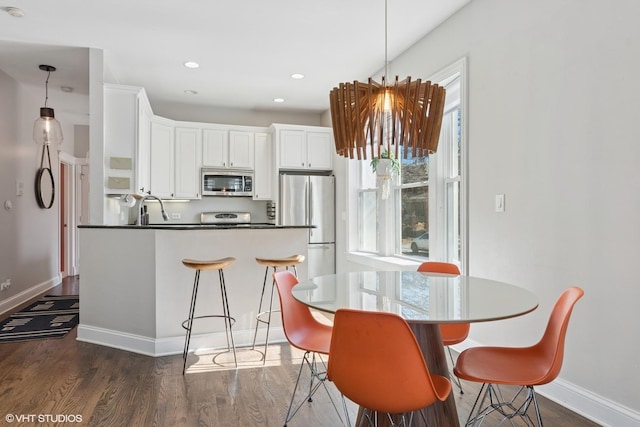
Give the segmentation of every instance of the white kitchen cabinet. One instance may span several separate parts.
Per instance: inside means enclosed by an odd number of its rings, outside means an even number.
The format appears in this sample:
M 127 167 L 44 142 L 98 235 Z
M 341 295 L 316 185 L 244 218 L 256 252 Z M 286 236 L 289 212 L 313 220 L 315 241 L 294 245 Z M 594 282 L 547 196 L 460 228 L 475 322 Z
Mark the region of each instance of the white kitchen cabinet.
M 175 168 L 174 197 L 182 199 L 196 199 L 200 198 L 200 174 L 201 152 L 201 129 L 197 127 L 175 127 L 175 159 L 174 164 Z
M 210 129 L 206 128 L 202 130 L 202 165 L 205 167 L 212 167 L 225 168 L 228 160 L 228 130 L 224 129 Z
M 278 168 L 286 170 L 310 170 L 325 171 L 332 170 L 333 164 L 333 154 L 332 131 L 330 128 L 316 128 L 300 126 L 298 127 L 288 126 L 283 128 L 276 127 L 277 131 L 279 159 Z
M 174 129 L 173 122 L 156 116 L 153 116 L 151 123 L 150 166 L 150 190 L 152 195 L 161 198 L 174 198 Z
M 310 169 L 319 170 L 332 170 L 333 166 L 333 158 L 334 148 L 331 130 L 326 131 L 306 131 L 307 157 L 307 164 Z
M 254 166 L 254 133 L 247 131 L 229 130 L 227 129 L 203 128 L 202 153 L 202 167 L 209 167 L 252 170 Z
M 105 194 L 114 194 L 143 193 L 140 189 L 149 185 L 149 139 L 151 110 L 144 89 L 139 87 L 104 84 L 104 124 Z
M 149 102 L 145 94 L 138 96 L 138 140 L 136 162 L 136 175 L 135 192 L 139 194 L 147 194 L 150 190 L 150 155 L 151 133 L 151 119 L 153 115 Z
M 229 148 L 228 152 L 229 158 L 228 164 L 230 168 L 245 169 L 253 169 L 254 165 L 254 133 L 247 131 L 239 131 L 231 130 L 229 133 Z
M 255 142 L 255 156 L 253 200 L 274 200 L 275 169 L 273 141 L 270 133 L 255 133 L 254 144 Z

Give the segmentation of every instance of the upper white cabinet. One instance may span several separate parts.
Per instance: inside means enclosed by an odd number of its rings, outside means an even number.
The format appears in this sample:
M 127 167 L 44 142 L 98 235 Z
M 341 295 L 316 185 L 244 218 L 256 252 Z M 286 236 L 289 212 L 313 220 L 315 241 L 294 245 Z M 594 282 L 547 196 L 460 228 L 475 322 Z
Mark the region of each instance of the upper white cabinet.
M 176 126 L 173 121 L 154 116 L 151 124 L 150 189 L 152 195 L 165 199 L 200 199 L 200 177 L 199 173 L 201 160 L 201 131 L 199 127 L 181 126 Z
M 174 197 L 184 199 L 196 199 L 200 198 L 200 177 L 201 149 L 201 129 L 198 127 L 187 127 L 179 126 L 175 128 L 175 170 Z
M 151 121 L 153 114 L 147 98 L 143 93 L 138 100 L 138 140 L 136 162 L 136 188 L 134 192 L 141 194 L 148 194 L 150 190 L 150 154 L 151 132 Z
M 174 127 L 171 121 L 154 116 L 151 123 L 150 165 L 150 190 L 152 195 L 161 198 L 174 198 Z
M 254 165 L 254 133 L 247 131 L 229 130 L 225 128 L 204 128 L 202 132 L 202 166 L 207 167 L 227 168 L 240 169 L 253 169 Z
M 224 129 L 210 129 L 206 128 L 202 130 L 202 165 L 208 167 L 216 167 L 225 168 L 228 161 L 228 130 Z
M 104 140 L 105 194 L 115 194 L 142 193 L 141 188 L 148 187 L 149 181 L 149 169 L 148 165 L 150 121 L 151 110 L 144 89 L 138 87 L 104 84 Z
M 240 131 L 231 130 L 229 133 L 229 168 L 253 169 L 254 165 L 254 132 Z
M 274 152 L 273 141 L 270 133 L 265 133 L 259 132 L 255 134 L 255 162 L 253 186 L 254 193 L 253 200 L 274 200 L 274 184 L 276 180 L 276 172 L 274 158 Z
M 334 149 L 331 128 L 302 126 L 274 125 L 276 131 L 278 159 L 278 168 L 286 170 L 312 170 L 325 171 L 332 170 L 333 166 L 333 153 Z

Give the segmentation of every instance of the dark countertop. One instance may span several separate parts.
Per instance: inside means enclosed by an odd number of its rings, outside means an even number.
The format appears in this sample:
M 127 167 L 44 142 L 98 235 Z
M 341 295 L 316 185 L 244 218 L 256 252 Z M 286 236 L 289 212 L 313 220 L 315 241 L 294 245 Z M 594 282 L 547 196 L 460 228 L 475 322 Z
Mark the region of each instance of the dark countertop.
M 301 225 L 296 226 L 286 225 L 276 225 L 265 223 L 255 223 L 248 225 L 244 225 L 240 226 L 236 225 L 223 225 L 201 224 L 197 223 L 189 224 L 180 224 L 174 223 L 164 224 L 160 223 L 142 226 L 132 225 L 79 225 L 78 228 L 111 229 L 131 229 L 142 230 L 146 229 L 163 230 L 205 230 L 236 229 L 240 230 L 245 229 L 287 229 L 314 228 L 317 226 Z

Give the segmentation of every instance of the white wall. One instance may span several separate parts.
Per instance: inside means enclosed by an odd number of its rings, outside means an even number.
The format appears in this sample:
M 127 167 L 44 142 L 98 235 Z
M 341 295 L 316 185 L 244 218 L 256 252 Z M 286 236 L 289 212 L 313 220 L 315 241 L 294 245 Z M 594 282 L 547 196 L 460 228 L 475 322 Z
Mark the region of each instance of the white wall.
M 151 96 L 150 101 L 154 114 L 163 117 L 178 121 L 186 121 L 223 124 L 267 127 L 274 123 L 282 123 L 304 125 L 321 125 L 321 114 L 313 112 L 302 112 L 286 110 L 287 109 L 265 111 L 261 110 L 252 110 L 233 108 L 207 106 L 192 104 L 182 104 L 176 103 L 172 104 L 156 102 Z
M 568 405 L 609 425 L 640 425 L 640 403 L 637 386 L 640 370 L 637 310 L 640 293 L 636 267 L 640 234 L 640 168 L 636 165 L 640 153 L 637 97 L 640 92 L 640 25 L 640 3 L 634 0 L 543 0 L 539 1 L 475 0 L 394 61 L 390 71 L 400 76 L 427 77 L 465 55 L 468 59 L 469 118 L 469 274 L 513 283 L 531 290 L 540 298 L 540 309 L 522 318 L 472 325 L 470 338 L 477 343 L 523 345 L 535 342 L 541 335 L 552 305 L 567 286 L 577 285 L 585 289 L 585 297 L 576 305 L 568 331 L 564 364 L 559 381 L 542 390 L 557 399 L 569 399 Z M 506 212 L 494 213 L 494 196 L 500 192 L 506 194 Z
M 37 146 L 32 138 L 33 124 L 39 113 L 39 108 L 44 105 L 44 86 L 27 85 L 16 81 L 0 70 L 0 73 L 0 171 L 0 283 L 10 278 L 12 287 L 0 293 L 0 314 L 55 285 L 60 282 L 59 239 L 59 154 L 56 147 L 50 147 L 51 162 L 56 188 L 56 197 L 52 209 L 40 209 L 36 202 L 34 190 L 35 175 L 40 165 L 42 146 Z M 68 153 L 74 153 L 74 125 L 86 125 L 89 117 L 84 113 L 88 99 L 86 95 L 65 94 L 50 85 L 48 106 L 54 107 L 56 118 L 61 122 L 64 138 L 62 150 Z M 16 190 L 17 183 L 23 184 L 23 195 L 18 196 Z M 8 211 L 4 205 L 8 201 L 14 206 Z
M 26 295 L 33 296 L 34 288 L 43 290 L 59 282 L 58 253 L 57 247 L 58 237 L 58 199 L 51 209 L 40 209 L 37 205 L 34 193 L 34 179 L 39 166 L 42 147 L 38 147 L 32 139 L 33 123 L 37 117 L 43 100 L 34 96 L 34 88 L 19 84 L 0 70 L 0 92 L 3 98 L 0 107 L 0 281 L 11 280 L 11 287 L 0 293 L 0 312 L 3 312 L 24 301 Z M 57 153 L 54 149 L 51 155 L 55 179 L 58 183 Z M 17 183 L 23 183 L 23 195 L 18 196 L 16 192 Z M 6 201 L 12 204 L 12 210 L 7 210 L 4 206 Z

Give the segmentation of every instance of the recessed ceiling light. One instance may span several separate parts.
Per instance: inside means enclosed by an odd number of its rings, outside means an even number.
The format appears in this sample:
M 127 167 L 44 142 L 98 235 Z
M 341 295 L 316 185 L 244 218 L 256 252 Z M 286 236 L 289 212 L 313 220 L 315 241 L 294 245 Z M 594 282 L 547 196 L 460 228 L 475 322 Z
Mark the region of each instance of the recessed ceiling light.
M 292 73 L 290 77 L 294 79 L 303 79 L 305 76 L 303 74 L 299 73 L 294 73 L 293 75 Z
M 184 63 L 184 66 L 188 68 L 194 69 L 199 68 L 200 65 L 196 62 L 192 61 L 188 61 Z
M 190 95 L 197 95 L 198 93 L 197 91 L 191 90 L 185 90 L 184 93 Z
M 281 103 L 285 102 L 284 98 L 275 98 L 274 97 L 273 102 L 277 103 Z
M 21 18 L 19 17 L 24 17 L 24 12 L 20 9 L 16 7 L 7 7 L 4 9 L 10 16 Z

